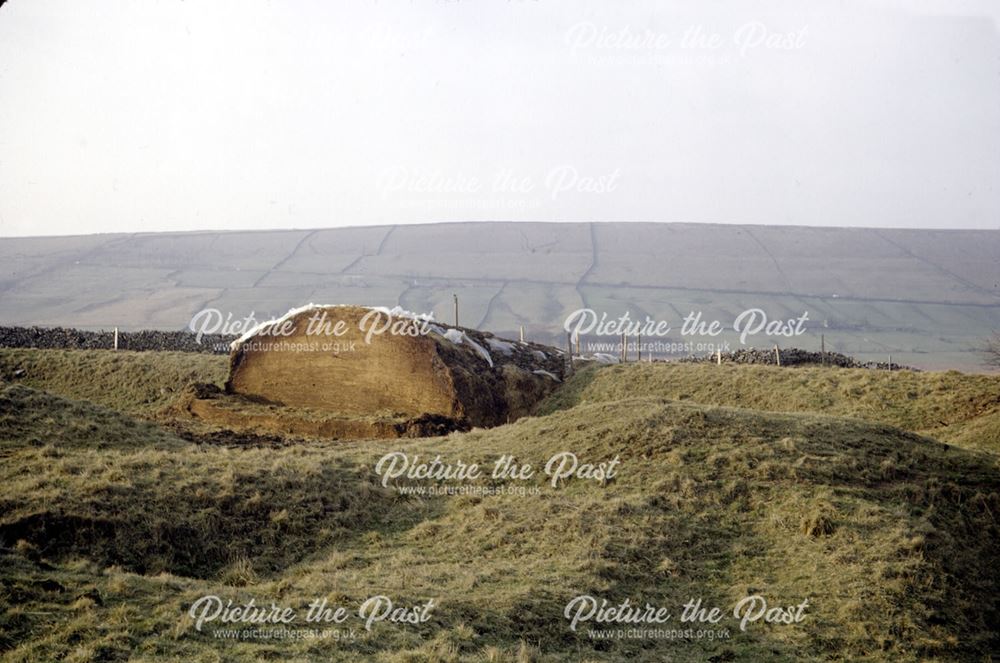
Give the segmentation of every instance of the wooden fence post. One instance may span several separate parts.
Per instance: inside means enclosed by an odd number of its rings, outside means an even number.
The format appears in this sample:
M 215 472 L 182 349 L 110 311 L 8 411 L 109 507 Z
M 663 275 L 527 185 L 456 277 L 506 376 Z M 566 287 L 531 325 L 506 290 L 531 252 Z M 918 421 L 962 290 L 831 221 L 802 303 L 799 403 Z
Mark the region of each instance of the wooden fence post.
M 117 351 L 119 347 L 119 331 L 118 327 L 114 327 L 114 337 L 113 346 L 115 351 Z
M 777 366 L 781 366 L 780 352 L 778 347 L 775 343 L 774 349 L 776 360 Z
M 573 370 L 573 351 L 572 334 L 569 332 L 567 332 L 567 340 L 568 362 L 568 370 L 567 374 L 572 376 Z

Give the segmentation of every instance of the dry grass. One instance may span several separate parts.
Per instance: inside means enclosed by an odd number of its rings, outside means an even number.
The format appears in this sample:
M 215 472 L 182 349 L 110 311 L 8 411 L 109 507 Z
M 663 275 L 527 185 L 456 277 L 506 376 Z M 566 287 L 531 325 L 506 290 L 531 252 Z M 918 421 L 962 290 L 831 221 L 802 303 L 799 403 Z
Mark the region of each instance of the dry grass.
M 270 449 L 191 444 L 106 409 L 14 387 L 5 390 L 0 499 L 0 648 L 5 660 L 591 661 L 618 660 L 957 660 L 985 659 L 999 648 L 1000 476 L 996 456 L 958 449 L 882 424 L 810 414 L 781 414 L 674 402 L 658 397 L 579 398 L 584 403 L 502 427 L 432 439 L 302 444 Z M 418 627 L 377 626 L 371 636 L 348 641 L 227 641 L 196 632 L 184 611 L 198 597 L 209 594 L 297 606 L 321 596 L 349 606 L 380 592 L 407 604 L 438 599 L 431 621 Z M 809 597 L 808 620 L 794 628 L 760 626 L 726 640 L 597 641 L 569 630 L 561 611 L 578 593 L 678 606 L 694 596 L 724 607 L 755 591 L 788 605 Z M 610 482 L 571 481 L 553 489 L 540 474 L 523 485 L 538 487 L 539 495 L 407 497 L 378 485 L 372 467 L 381 454 L 394 451 L 488 464 L 504 453 L 539 467 L 553 454 L 568 450 L 587 460 L 622 459 L 619 475 Z M 90 448 L 79 427 L 109 444 Z M 572 388 L 583 394 L 601 383 L 596 378 Z
M 96 350 L 47 350 L 0 348 L 0 376 L 11 381 L 16 371 L 24 371 L 24 377 L 17 378 L 18 383 L 72 399 L 88 401 L 127 413 L 149 416 L 173 401 L 181 390 L 191 382 L 222 384 L 227 376 L 227 358 L 223 356 L 177 352 L 144 352 Z
M 673 400 L 777 412 L 809 412 L 851 417 L 887 424 L 929 436 L 963 447 L 1000 452 L 1000 376 L 963 374 L 953 371 L 943 373 L 807 367 L 790 369 L 766 366 L 664 363 L 650 364 L 632 364 L 604 367 L 592 366 L 577 372 L 564 387 L 538 406 L 537 414 L 545 414 L 583 403 L 612 401 L 630 397 L 655 396 Z

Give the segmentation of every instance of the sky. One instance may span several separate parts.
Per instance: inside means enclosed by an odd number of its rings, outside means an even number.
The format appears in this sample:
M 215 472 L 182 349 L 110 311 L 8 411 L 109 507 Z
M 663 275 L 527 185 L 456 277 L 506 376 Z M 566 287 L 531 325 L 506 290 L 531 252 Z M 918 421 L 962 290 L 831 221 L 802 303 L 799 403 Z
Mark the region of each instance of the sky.
M 348 2 L 235 0 L 9 0 L 0 7 L 0 236 L 237 229 L 309 228 L 473 220 L 685 222 L 929 228 L 1000 228 L 1000 3 L 988 1 L 846 0 L 729 1 L 359 0 Z

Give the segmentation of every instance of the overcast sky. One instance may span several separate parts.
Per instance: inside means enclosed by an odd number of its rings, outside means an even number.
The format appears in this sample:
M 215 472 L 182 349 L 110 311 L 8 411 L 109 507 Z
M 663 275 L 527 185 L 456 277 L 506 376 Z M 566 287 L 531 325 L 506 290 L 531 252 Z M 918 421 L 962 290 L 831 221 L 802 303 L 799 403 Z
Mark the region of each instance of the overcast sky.
M 778 2 L 471 0 L 292 1 L 10 0 L 0 7 L 0 236 L 177 230 L 295 228 L 459 220 L 662 221 L 945 228 L 1000 228 L 1000 45 L 997 2 L 801 1 Z

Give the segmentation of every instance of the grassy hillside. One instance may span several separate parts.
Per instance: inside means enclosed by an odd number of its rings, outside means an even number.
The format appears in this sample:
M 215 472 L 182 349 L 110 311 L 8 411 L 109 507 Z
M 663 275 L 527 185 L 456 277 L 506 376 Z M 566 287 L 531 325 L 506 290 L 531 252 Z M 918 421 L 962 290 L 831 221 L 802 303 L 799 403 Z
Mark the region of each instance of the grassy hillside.
M 0 348 L 0 376 L 11 381 L 18 370 L 24 370 L 24 376 L 16 379 L 18 383 L 72 399 L 84 400 L 132 414 L 151 415 L 171 402 L 186 385 L 192 382 L 224 383 L 228 369 L 228 359 L 223 356 L 177 352 L 143 352 L 92 350 L 51 350 Z
M 796 368 L 792 370 L 766 366 L 660 363 L 591 367 L 578 372 L 570 381 L 537 408 L 537 414 L 546 414 L 578 404 L 652 395 L 667 399 L 778 412 L 812 412 L 860 418 L 924 434 L 966 448 L 1000 451 L 1000 376 L 945 373 L 888 372 L 854 369 Z M 26 372 L 16 382 L 72 399 L 79 399 L 148 418 L 173 402 L 190 382 L 224 383 L 227 372 L 227 357 L 179 352 L 116 352 L 97 350 L 48 350 L 0 348 L 0 376 L 11 379 L 18 368 Z
M 3 384 L 0 388 L 0 450 L 6 453 L 25 448 L 56 450 L 72 449 L 90 451 L 115 450 L 139 450 L 159 448 L 175 448 L 179 441 L 154 424 L 134 419 L 117 411 L 94 405 L 88 402 L 73 401 L 41 391 L 19 385 Z
M 957 372 L 933 373 L 855 369 L 801 368 L 790 369 L 766 366 L 657 363 L 589 367 L 578 372 L 563 387 L 538 406 L 537 414 L 546 414 L 582 403 L 606 402 L 641 396 L 654 396 L 668 399 L 775 412 L 810 412 L 860 418 L 928 435 L 957 446 L 1000 452 L 1000 376 L 962 374 Z
M 810 414 L 781 414 L 672 402 L 656 396 L 588 402 L 502 427 L 433 439 L 303 444 L 264 449 L 188 443 L 134 424 L 149 447 L 120 432 L 126 418 L 97 407 L 8 386 L 0 432 L 5 460 L 0 466 L 0 652 L 6 661 L 175 660 L 374 660 L 385 661 L 824 660 L 865 657 L 886 661 L 983 659 L 999 648 L 1000 474 L 996 456 L 957 449 L 881 424 Z M 405 605 L 437 600 L 429 622 L 417 625 L 380 625 L 346 640 L 227 640 L 196 630 L 185 610 L 202 595 L 302 607 L 317 596 L 350 607 L 379 592 Z M 694 596 L 723 607 L 756 592 L 783 606 L 810 600 L 805 621 L 794 626 L 753 624 L 744 633 L 727 617 L 730 639 L 602 640 L 569 630 L 563 607 L 577 594 L 677 608 Z M 567 479 L 554 488 L 541 470 L 528 481 L 471 481 L 472 485 L 530 488 L 537 493 L 409 497 L 379 484 L 372 468 L 383 453 L 397 451 L 489 466 L 502 453 L 541 468 L 551 455 L 570 450 L 586 463 L 620 458 L 619 474 L 610 481 Z M 93 427 L 93 437 L 110 441 L 106 449 L 87 448 L 69 426 Z M 428 486 L 434 482 L 399 480 L 402 485 Z M 42 406 L 47 419 L 28 412 Z

